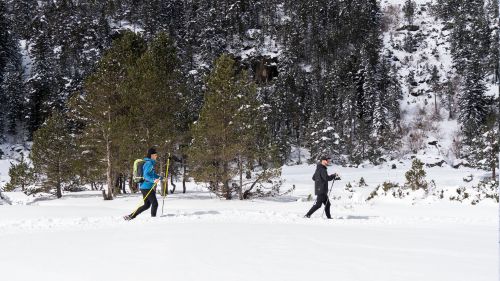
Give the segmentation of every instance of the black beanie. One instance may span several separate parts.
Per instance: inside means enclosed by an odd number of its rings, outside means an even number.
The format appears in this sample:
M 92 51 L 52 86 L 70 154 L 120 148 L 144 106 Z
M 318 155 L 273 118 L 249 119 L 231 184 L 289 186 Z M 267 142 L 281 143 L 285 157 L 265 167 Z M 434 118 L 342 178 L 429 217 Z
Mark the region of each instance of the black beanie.
M 320 157 L 320 161 L 327 160 L 331 160 L 331 157 L 327 155 L 324 155 Z
M 157 154 L 157 152 L 155 148 L 153 147 L 152 147 L 148 149 L 147 153 L 147 157 L 150 158 L 151 158 L 152 153 L 153 154 Z

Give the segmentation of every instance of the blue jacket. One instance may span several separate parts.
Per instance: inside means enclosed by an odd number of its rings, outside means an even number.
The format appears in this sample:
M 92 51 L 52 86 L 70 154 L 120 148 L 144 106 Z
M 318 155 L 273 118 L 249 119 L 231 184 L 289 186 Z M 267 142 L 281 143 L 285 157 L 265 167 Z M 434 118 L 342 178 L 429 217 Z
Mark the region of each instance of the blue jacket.
M 156 179 L 161 179 L 161 176 L 157 175 L 154 170 L 154 166 L 156 162 L 156 161 L 148 157 L 144 158 L 145 163 L 143 165 L 143 174 L 144 180 L 145 181 L 140 184 L 140 189 L 144 189 L 148 190 L 152 188 Z

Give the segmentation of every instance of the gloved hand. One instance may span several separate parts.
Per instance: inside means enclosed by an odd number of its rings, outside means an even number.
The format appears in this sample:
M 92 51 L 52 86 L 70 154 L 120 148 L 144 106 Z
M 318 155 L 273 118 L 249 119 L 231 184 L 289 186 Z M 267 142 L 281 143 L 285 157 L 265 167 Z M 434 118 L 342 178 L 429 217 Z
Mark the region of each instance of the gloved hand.
M 334 173 L 333 176 L 334 176 L 334 180 L 341 180 L 340 176 L 336 173 Z

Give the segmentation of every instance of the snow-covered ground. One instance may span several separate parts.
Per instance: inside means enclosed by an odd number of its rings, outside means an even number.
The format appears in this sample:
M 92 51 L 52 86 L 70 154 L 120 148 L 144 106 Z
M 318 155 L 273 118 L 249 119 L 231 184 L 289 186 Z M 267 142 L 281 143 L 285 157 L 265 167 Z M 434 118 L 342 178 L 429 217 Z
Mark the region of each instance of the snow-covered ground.
M 0 275 L 3 280 L 122 280 L 157 279 L 174 280 L 305 280 L 323 278 L 335 280 L 498 280 L 498 204 L 486 200 L 475 206 L 445 200 L 437 201 L 374 200 L 367 203 L 361 198 L 345 198 L 333 201 L 334 220 L 324 220 L 320 209 L 312 219 L 301 218 L 312 204 L 307 198 L 313 189 L 311 175 L 315 169 L 313 165 L 286 166 L 282 174 L 286 180 L 285 186 L 295 185 L 296 189 L 291 195 L 275 198 L 244 201 L 227 201 L 218 199 L 208 193 L 200 186 L 190 183 L 187 194 L 169 195 L 165 201 L 165 213 L 161 215 L 161 197 L 158 217 L 152 219 L 147 212 L 142 214 L 134 221 L 123 221 L 122 216 L 132 211 L 140 202 L 139 195 L 122 195 L 112 201 L 103 201 L 99 192 L 68 193 L 60 200 L 37 201 L 28 205 L 0 205 Z M 406 167 L 395 169 L 329 167 L 330 172 L 336 171 L 342 175 L 343 180 L 335 182 L 332 197 L 341 197 L 347 182 L 354 182 L 363 176 L 369 186 L 361 188 L 368 191 L 388 177 L 399 182 Z M 456 185 L 465 174 L 480 172 L 443 168 L 430 168 L 427 173 L 440 185 Z

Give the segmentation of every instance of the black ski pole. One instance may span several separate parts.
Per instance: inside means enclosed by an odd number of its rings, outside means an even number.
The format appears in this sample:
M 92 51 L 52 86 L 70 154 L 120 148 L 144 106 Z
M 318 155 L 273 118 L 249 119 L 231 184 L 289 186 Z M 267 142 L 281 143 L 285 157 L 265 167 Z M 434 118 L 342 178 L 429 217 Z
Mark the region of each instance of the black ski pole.
M 324 218 L 326 205 L 328 204 L 330 200 L 330 196 L 333 186 L 333 185 L 335 181 L 335 179 L 333 179 L 332 182 L 330 189 L 327 196 L 327 201 L 325 203 L 325 208 L 323 209 L 322 218 Z

